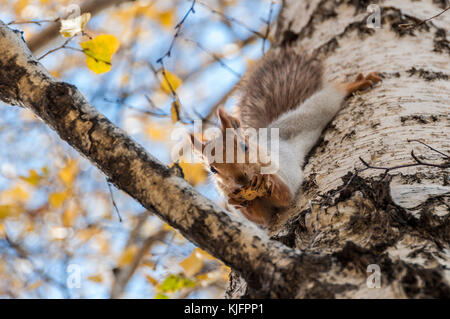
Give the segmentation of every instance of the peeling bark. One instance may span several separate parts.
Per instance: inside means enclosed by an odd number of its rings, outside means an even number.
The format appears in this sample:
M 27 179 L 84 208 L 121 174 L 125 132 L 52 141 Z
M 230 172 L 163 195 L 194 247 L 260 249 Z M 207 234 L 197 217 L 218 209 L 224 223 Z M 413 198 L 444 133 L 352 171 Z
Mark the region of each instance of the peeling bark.
M 98 167 L 111 182 L 151 210 L 193 242 L 223 261 L 233 269 L 226 297 L 331 298 L 450 298 L 450 262 L 449 183 L 448 170 L 422 166 L 408 167 L 385 174 L 379 170 L 366 169 L 358 174 L 353 173 L 355 166 L 362 167 L 359 157 L 377 166 L 393 166 L 411 162 L 411 147 L 434 163 L 441 163 L 447 159 L 419 144 L 408 143 L 406 139 L 420 139 L 444 152 L 448 152 L 449 131 L 448 108 L 450 99 L 448 42 L 443 22 L 430 22 L 414 30 L 404 31 L 399 24 L 419 21 L 432 15 L 437 6 L 429 1 L 377 1 L 383 7 L 381 31 L 365 28 L 368 1 L 286 0 L 278 19 L 277 44 L 296 46 L 317 54 L 323 59 L 329 81 L 353 76 L 360 72 L 381 71 L 384 75 L 384 81 L 371 91 L 353 96 L 324 133 L 321 141 L 312 151 L 305 167 L 305 179 L 301 194 L 293 206 L 276 216 L 266 233 L 238 216 L 232 215 L 200 195 L 180 177 L 178 171 L 166 167 L 95 110 L 73 85 L 56 81 L 33 57 L 20 36 L 0 22 L 0 100 L 31 109 L 65 140 Z M 381 288 L 369 288 L 367 266 L 377 264 L 381 271 Z

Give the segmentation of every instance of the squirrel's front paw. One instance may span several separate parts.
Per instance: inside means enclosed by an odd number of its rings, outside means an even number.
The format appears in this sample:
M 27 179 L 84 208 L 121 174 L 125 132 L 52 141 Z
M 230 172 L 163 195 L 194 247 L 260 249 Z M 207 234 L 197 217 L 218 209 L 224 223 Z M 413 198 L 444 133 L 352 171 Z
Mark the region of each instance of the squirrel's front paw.
M 354 83 L 355 84 L 357 84 L 356 89 L 356 90 L 369 88 L 371 86 L 381 81 L 380 73 L 378 72 L 372 72 L 370 73 L 364 77 L 362 73 L 359 74 L 356 79 Z
M 256 174 L 252 179 L 249 184 L 237 189 L 233 192 L 228 195 L 229 199 L 234 203 L 243 204 L 246 202 L 254 200 L 254 199 L 266 196 L 271 190 L 272 183 L 269 175 Z
M 354 82 L 346 83 L 339 84 L 338 87 L 346 91 L 346 94 L 349 95 L 354 92 L 360 90 L 366 89 L 379 82 L 382 80 L 379 72 L 372 72 L 365 76 L 361 73 L 357 76 Z
M 291 192 L 286 184 L 275 174 L 255 174 L 249 184 L 237 189 L 229 195 L 229 203 L 236 203 L 232 205 L 246 206 L 255 199 L 264 197 L 270 200 L 274 205 L 282 207 L 288 206 L 292 198 Z
M 229 194 L 228 203 L 229 204 L 237 208 L 240 208 L 247 207 L 249 203 L 250 202 L 241 197 L 236 196 L 233 194 Z

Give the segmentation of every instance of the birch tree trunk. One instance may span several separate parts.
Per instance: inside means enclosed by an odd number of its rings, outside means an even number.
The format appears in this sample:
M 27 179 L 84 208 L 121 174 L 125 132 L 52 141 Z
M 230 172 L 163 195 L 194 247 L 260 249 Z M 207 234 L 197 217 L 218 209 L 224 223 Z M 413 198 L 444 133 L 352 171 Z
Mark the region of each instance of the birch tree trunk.
M 450 279 L 450 181 L 449 177 L 450 123 L 449 119 L 450 101 L 450 48 L 446 31 L 450 26 L 450 14 L 445 15 L 412 29 L 401 24 L 416 24 L 439 13 L 448 6 L 448 1 L 383 1 L 285 0 L 278 19 L 276 38 L 279 45 L 291 45 L 316 54 L 324 61 L 326 77 L 330 80 L 353 78 L 360 72 L 381 71 L 384 76 L 382 83 L 369 91 L 353 96 L 323 134 L 323 138 L 311 153 L 305 169 L 305 181 L 295 206 L 281 216 L 271 228 L 271 237 L 303 251 L 340 255 L 341 267 L 333 267 L 310 284 L 301 286 L 296 297 L 385 298 L 450 297 L 448 283 Z M 227 293 L 230 298 L 249 294 L 245 284 L 235 273 Z M 378 22 L 366 7 L 375 2 L 380 14 L 380 28 L 369 28 L 367 22 Z M 418 165 L 391 170 L 371 169 L 367 165 L 390 168 L 410 163 Z M 440 168 L 417 164 L 426 158 L 428 163 L 447 163 Z M 414 139 L 444 152 L 439 154 Z M 415 160 L 411 154 L 412 149 L 420 157 Z
M 305 183 L 295 205 L 275 218 L 269 230 L 264 232 L 239 216 L 232 215 L 200 195 L 182 179 L 178 170 L 167 168 L 98 112 L 85 99 L 75 86 L 54 79 L 33 56 L 19 34 L 0 21 L 0 101 L 30 108 L 61 137 L 98 167 L 110 181 L 163 219 L 189 239 L 233 268 L 226 297 L 319 298 L 393 298 L 450 297 L 449 156 L 449 118 L 450 86 L 448 82 L 450 48 L 447 39 L 448 18 L 425 23 L 414 29 L 401 28 L 400 24 L 417 23 L 443 10 L 433 1 L 380 1 L 382 29 L 370 29 L 366 27 L 368 1 L 286 0 L 279 16 L 276 37 L 279 46 L 287 45 L 296 46 L 317 54 L 325 63 L 326 75 L 330 80 L 354 77 L 358 72 L 379 71 L 384 73 L 383 82 L 373 89 L 350 98 L 343 109 L 323 134 L 323 139 L 314 149 L 305 168 Z M 397 169 L 388 169 L 409 163 L 413 165 Z M 407 140 L 420 140 L 434 150 L 418 142 Z

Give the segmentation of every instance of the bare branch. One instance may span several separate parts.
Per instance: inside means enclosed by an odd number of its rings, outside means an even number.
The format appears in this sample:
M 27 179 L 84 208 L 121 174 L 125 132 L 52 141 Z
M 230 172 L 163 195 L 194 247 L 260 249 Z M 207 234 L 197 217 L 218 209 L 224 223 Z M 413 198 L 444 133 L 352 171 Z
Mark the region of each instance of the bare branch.
M 107 184 L 111 198 L 112 203 L 115 210 L 118 216 L 119 220 L 119 222 L 122 222 L 122 218 L 119 210 L 115 201 L 111 186 L 111 185 L 107 180 Z
M 262 54 L 266 53 L 265 52 L 265 45 L 270 33 L 271 22 L 273 10 L 273 7 L 275 3 L 274 1 L 271 1 L 269 13 L 268 18 L 265 22 L 267 26 L 266 27 L 266 32 L 263 39 L 262 48 Z
M 244 28 L 248 31 L 254 34 L 263 39 L 264 39 L 264 35 L 261 32 L 257 31 L 254 30 L 241 21 L 238 20 L 214 9 L 212 8 L 207 4 L 203 2 L 199 1 L 198 2 L 198 3 L 208 9 L 213 13 L 218 15 L 224 19 L 232 22 Z

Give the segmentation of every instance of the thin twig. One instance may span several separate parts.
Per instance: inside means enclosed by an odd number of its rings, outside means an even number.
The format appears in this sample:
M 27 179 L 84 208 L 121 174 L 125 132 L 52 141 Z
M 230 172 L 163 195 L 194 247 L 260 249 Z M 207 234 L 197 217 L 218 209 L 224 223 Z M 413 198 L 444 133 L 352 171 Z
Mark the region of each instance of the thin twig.
M 50 50 L 40 57 L 37 59 L 40 60 L 44 58 L 48 55 L 52 53 L 61 49 L 67 49 L 83 53 L 87 56 L 93 59 L 97 62 L 101 62 L 111 66 L 111 62 L 100 59 L 96 57 L 92 54 L 86 49 L 81 49 L 69 46 L 68 45 L 68 44 L 72 39 L 76 37 L 76 35 L 69 38 L 60 46 Z M 82 33 L 82 35 L 88 36 L 90 39 L 91 37 L 85 33 Z
M 267 25 L 266 30 L 266 32 L 263 39 L 262 48 L 262 53 L 264 56 L 265 52 L 265 47 L 266 41 L 268 38 L 270 32 L 271 20 L 273 11 L 273 7 L 275 3 L 273 0 L 270 5 L 269 15 L 267 21 L 265 21 Z
M 203 47 L 199 42 L 188 38 L 184 38 L 185 40 L 194 44 L 201 50 L 206 53 L 222 66 L 224 68 L 227 70 L 239 79 L 242 75 L 239 73 L 235 71 L 229 66 L 220 58 L 215 54 L 210 52 Z
M 414 153 L 414 151 L 411 151 L 411 155 L 412 157 L 416 162 L 417 163 L 412 163 L 406 164 L 390 167 L 383 167 L 373 166 L 369 164 L 364 160 L 360 157 L 359 158 L 360 160 L 367 168 L 381 170 L 385 170 L 385 174 L 392 170 L 395 170 L 403 168 L 418 166 L 422 165 L 423 166 L 427 166 L 441 168 L 446 168 L 450 167 L 450 163 L 446 164 L 436 164 L 425 162 L 419 159 Z
M 169 117 L 169 114 L 165 113 L 156 113 L 148 110 L 144 110 L 139 108 L 135 106 L 130 105 L 126 103 L 121 99 L 112 100 L 108 98 L 107 98 L 102 99 L 106 102 L 111 103 L 119 104 L 127 108 L 138 111 L 138 112 L 152 116 L 158 117 L 165 118 Z M 160 110 L 159 108 L 156 109 Z
M 441 15 L 450 9 L 450 6 L 449 6 L 442 11 L 436 15 L 422 21 L 418 23 L 414 24 L 409 23 L 407 24 L 399 24 L 399 27 L 410 29 L 416 28 L 425 23 Z
M 450 157 L 450 156 L 436 149 L 425 143 L 420 140 L 416 139 L 409 139 L 406 141 L 411 142 L 417 142 L 425 146 L 431 150 L 449 159 Z
M 42 23 L 51 23 L 56 22 L 60 20 L 60 18 L 59 18 L 51 20 L 51 19 L 38 20 L 20 21 L 12 21 L 6 24 L 9 25 L 14 25 L 31 24 L 35 24 L 39 26 L 41 26 Z
M 109 181 L 107 181 L 107 183 L 111 198 L 112 202 L 113 205 L 118 216 L 119 220 L 119 222 L 122 222 L 122 218 L 120 214 L 119 210 L 116 204 L 112 190 L 111 185 Z
M 225 19 L 243 27 L 244 28 L 248 31 L 258 36 L 259 37 L 264 39 L 264 35 L 259 32 L 254 30 L 241 21 L 238 20 L 214 9 L 205 3 L 200 1 L 198 1 L 199 4 L 207 8 L 213 13 L 218 15 Z
M 170 45 L 168 49 L 164 55 L 157 60 L 157 63 L 162 63 L 164 58 L 169 57 L 171 56 L 171 52 L 175 43 L 176 39 L 179 35 L 181 31 L 182 27 L 182 26 L 191 12 L 195 15 L 195 5 L 197 0 L 192 0 L 192 2 L 191 6 L 182 19 L 178 24 L 174 27 L 176 31 L 173 37 Z
M 56 51 L 61 49 L 66 48 L 67 44 L 74 38 L 72 37 L 69 38 L 60 46 L 56 48 L 50 50 L 40 57 L 37 59 L 40 60 L 44 58 L 48 55 Z

